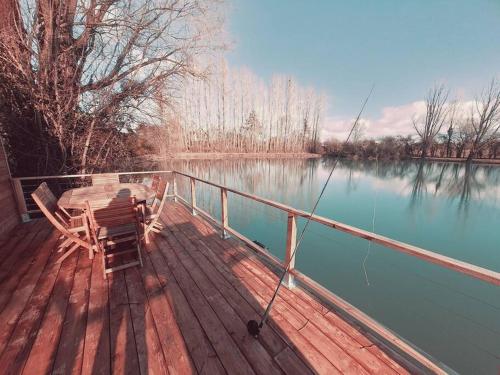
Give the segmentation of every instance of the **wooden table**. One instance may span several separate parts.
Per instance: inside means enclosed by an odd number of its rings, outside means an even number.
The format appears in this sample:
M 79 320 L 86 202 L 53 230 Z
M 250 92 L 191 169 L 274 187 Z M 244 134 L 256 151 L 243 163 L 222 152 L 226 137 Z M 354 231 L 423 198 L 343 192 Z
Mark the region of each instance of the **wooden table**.
M 118 197 L 128 197 L 135 196 L 137 201 L 138 202 L 145 201 L 155 196 L 155 192 L 148 186 L 138 183 L 117 183 L 113 184 L 106 184 L 72 189 L 64 192 L 58 201 L 58 205 L 66 209 L 85 209 L 85 202 L 90 200 L 90 202 L 111 200 Z

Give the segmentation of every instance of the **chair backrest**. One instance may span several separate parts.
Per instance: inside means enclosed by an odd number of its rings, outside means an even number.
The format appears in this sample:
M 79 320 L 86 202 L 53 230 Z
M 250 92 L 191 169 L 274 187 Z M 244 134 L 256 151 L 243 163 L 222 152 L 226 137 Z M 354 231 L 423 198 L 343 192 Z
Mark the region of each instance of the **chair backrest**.
M 161 201 L 162 200 L 164 199 L 168 190 L 169 183 L 165 181 L 166 180 L 160 178 L 159 183 L 158 181 L 158 186 L 156 190 L 155 198 Z
M 101 185 L 106 184 L 119 183 L 119 175 L 115 173 L 108 173 L 104 174 L 96 174 L 91 176 L 92 181 L 92 185 Z
M 135 197 L 128 197 L 124 198 L 116 198 L 109 202 L 104 203 L 102 202 L 86 202 L 86 211 L 93 230 L 96 230 L 103 227 L 113 227 L 133 223 L 139 226 L 139 211 L 137 206 Z
M 88 246 L 88 244 L 67 230 L 67 223 L 65 223 L 62 217 L 58 212 L 57 200 L 48 186 L 44 181 L 31 195 L 35 202 L 39 207 L 42 212 L 45 216 L 57 230 L 75 242 L 83 246 Z
M 42 205 L 45 209 L 49 211 L 53 214 L 57 211 L 57 199 L 52 192 L 45 181 L 44 183 L 43 181 L 31 195 L 39 207 Z
M 157 216 L 154 221 L 158 220 L 160 214 L 163 209 L 164 205 L 166 201 L 168 191 L 169 183 L 161 179 L 158 190 L 157 190 L 155 198 L 155 201 L 152 207 L 152 212 L 157 215 Z

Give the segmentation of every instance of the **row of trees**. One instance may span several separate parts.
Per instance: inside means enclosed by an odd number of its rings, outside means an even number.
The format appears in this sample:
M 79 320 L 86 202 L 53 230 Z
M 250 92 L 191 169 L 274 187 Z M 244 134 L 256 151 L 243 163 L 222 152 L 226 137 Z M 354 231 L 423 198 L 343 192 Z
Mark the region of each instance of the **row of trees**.
M 178 96 L 171 106 L 165 107 L 159 106 L 160 117 L 166 119 L 157 130 L 144 129 L 150 139 L 155 140 L 155 147 L 161 155 L 162 150 L 169 152 L 293 152 L 317 152 L 319 144 L 319 133 L 324 114 L 325 98 L 310 88 L 302 88 L 292 77 L 274 76 L 268 84 L 246 68 L 236 69 L 229 68 L 223 58 L 212 65 L 210 73 L 206 79 L 186 79 L 178 92 Z M 155 137 L 151 137 L 151 131 L 155 131 Z
M 326 141 L 323 146 L 325 151 L 330 154 L 347 157 L 368 158 L 382 158 L 397 159 L 407 157 L 418 157 L 465 158 L 469 160 L 476 158 L 484 158 L 495 159 L 500 158 L 500 85 L 494 79 L 487 88 L 474 101 L 462 103 L 449 99 L 449 92 L 443 85 L 437 86 L 430 90 L 425 101 L 425 114 L 412 119 L 415 136 L 391 136 L 376 140 L 362 138 L 362 123 L 358 124 L 353 132 L 352 140 L 348 144 L 343 144 L 335 140 Z

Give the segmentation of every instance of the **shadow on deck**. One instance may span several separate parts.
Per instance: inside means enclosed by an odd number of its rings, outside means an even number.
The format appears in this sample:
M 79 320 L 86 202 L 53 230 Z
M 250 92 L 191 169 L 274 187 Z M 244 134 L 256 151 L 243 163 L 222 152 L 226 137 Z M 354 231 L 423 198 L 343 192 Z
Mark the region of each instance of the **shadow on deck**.
M 259 316 L 270 299 L 278 278 L 255 253 L 231 239 L 223 241 L 216 230 L 201 218 L 192 216 L 181 204 L 168 203 L 163 214 L 164 229 L 143 252 L 144 267 L 129 269 L 111 274 L 107 280 L 103 279 L 100 256 L 90 261 L 84 251 L 77 252 L 60 264 L 55 261 L 59 255 L 55 250 L 58 236 L 45 220 L 39 220 L 20 226 L 11 236 L 0 243 L 0 366 L 4 373 L 100 373 L 160 374 L 167 373 L 244 374 L 369 373 L 392 374 L 408 372 L 395 358 L 391 357 L 358 328 L 347 322 L 313 296 L 298 287 L 292 290 L 281 289 L 269 321 L 258 340 L 247 335 L 246 322 Z

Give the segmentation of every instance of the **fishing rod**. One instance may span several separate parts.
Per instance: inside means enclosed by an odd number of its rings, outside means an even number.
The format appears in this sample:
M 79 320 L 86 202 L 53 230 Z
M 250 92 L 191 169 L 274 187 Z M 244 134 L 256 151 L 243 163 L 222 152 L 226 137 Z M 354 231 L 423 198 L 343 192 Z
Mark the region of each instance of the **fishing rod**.
M 285 276 L 289 270 L 291 262 L 302 241 L 306 230 L 315 212 L 320 200 L 324 193 L 329 183 L 335 169 L 338 163 L 338 158 L 336 158 L 325 183 L 316 201 L 303 229 L 302 230 L 295 247 L 282 273 L 276 288 L 272 297 L 266 308 L 266 309 L 259 322 L 255 320 L 249 320 L 247 323 L 247 332 L 255 338 L 258 338 L 260 331 L 268 318 Z M 364 101 L 355 121 L 344 143 L 345 146 L 349 141 L 360 119 L 366 105 L 374 89 L 374 85 L 372 85 L 370 92 Z

